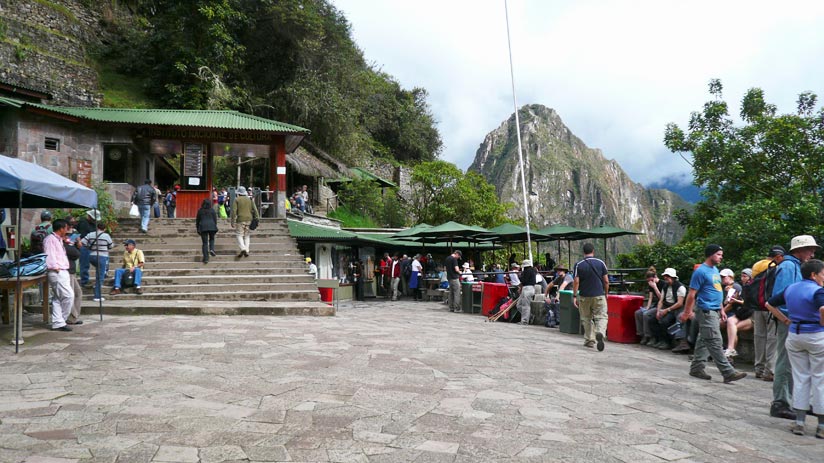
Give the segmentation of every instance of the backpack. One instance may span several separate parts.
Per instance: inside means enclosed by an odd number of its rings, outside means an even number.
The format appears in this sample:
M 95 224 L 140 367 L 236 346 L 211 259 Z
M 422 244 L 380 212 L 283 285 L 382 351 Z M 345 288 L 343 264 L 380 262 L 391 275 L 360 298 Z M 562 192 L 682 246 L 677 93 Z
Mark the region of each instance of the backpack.
M 747 285 L 742 288 L 742 298 L 744 302 L 743 306 L 752 310 L 761 311 L 766 311 L 765 305 L 771 296 L 776 276 L 778 272 L 777 266 L 773 265 L 760 274 Z
M 19 260 L 19 276 L 33 276 L 40 275 L 46 272 L 46 254 L 41 253 Z M 11 277 L 18 277 L 18 266 L 17 262 L 9 262 L 2 264 L 0 271 L 0 275 Z
M 545 302 L 546 316 L 545 323 L 545 327 L 554 328 L 560 325 L 560 318 L 559 314 L 560 310 L 560 304 L 556 302 Z
M 175 206 L 176 204 L 176 199 L 174 194 L 172 193 L 168 193 L 165 198 L 164 201 L 164 205 L 168 207 L 171 206 Z
M 47 226 L 43 226 L 42 224 L 36 226 L 32 231 L 30 235 L 30 247 L 32 255 L 41 254 L 44 252 L 43 244 L 46 237 L 49 235 Z

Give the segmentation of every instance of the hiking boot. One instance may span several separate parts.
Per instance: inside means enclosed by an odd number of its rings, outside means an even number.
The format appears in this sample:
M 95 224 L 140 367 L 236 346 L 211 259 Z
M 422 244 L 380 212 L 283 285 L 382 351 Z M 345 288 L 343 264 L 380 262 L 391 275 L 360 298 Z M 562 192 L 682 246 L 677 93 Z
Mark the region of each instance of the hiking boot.
M 237 258 L 242 258 L 244 255 L 244 251 L 241 250 L 237 255 Z
M 796 420 L 796 413 L 787 406 L 781 403 L 772 403 L 770 410 L 770 416 L 780 418 L 791 420 Z
M 744 378 L 748 375 L 747 374 L 746 372 L 737 371 L 732 374 L 725 377 L 724 378 L 723 382 L 726 383 L 730 383 Z
M 587 341 L 584 343 L 584 347 L 591 348 L 595 347 L 595 343 L 596 344 L 594 341 Z
M 101 297 L 102 298 L 93 298 L 93 302 L 101 302 L 105 301 L 105 298 Z
M 60 331 L 69 332 L 74 331 L 69 326 L 65 325 L 57 328 L 52 328 L 52 331 Z
M 793 434 L 797 435 L 802 436 L 805 434 L 805 425 L 797 422 L 795 422 L 790 426 L 790 430 Z
M 705 380 L 711 380 L 711 376 L 707 374 L 704 370 L 701 370 L 697 371 L 690 371 L 689 375 L 693 377 L 694 377 Z
M 676 347 L 671 350 L 671 352 L 678 354 L 686 354 L 690 351 L 690 346 L 686 339 L 681 339 Z
M 141 287 L 140 286 L 136 286 L 135 289 L 136 294 L 143 294 L 143 291 Z
M 244 258 L 245 257 L 249 257 L 249 252 L 247 251 L 243 251 Z
M 596 335 L 597 350 L 600 352 L 604 350 L 605 346 L 604 341 L 604 336 L 602 333 L 598 332 Z
M 83 323 L 83 321 L 78 319 L 78 320 L 73 321 L 71 322 L 67 321 L 66 323 L 69 325 L 82 325 Z
M 110 295 L 116 295 L 121 294 L 121 292 L 120 288 L 114 288 L 110 293 Z
M 759 371 L 755 372 L 755 378 L 758 379 L 762 379 L 764 375 L 764 372 L 762 371 Z
M 669 350 L 671 346 L 670 345 L 668 342 L 664 341 L 661 341 L 659 342 L 652 347 L 654 347 L 660 350 Z
M 770 372 L 765 372 L 762 377 L 763 380 L 767 382 L 773 382 L 774 380 L 774 374 Z
M 726 349 L 724 352 L 724 356 L 728 358 L 732 358 L 738 356 L 738 354 L 736 350 L 734 349 Z
M 216 256 L 216 252 L 214 250 L 210 250 L 210 252 L 209 252 L 211 256 L 214 256 L 212 257 Z
M 647 345 L 651 340 L 649 336 L 643 336 L 643 337 L 639 344 L 642 345 Z

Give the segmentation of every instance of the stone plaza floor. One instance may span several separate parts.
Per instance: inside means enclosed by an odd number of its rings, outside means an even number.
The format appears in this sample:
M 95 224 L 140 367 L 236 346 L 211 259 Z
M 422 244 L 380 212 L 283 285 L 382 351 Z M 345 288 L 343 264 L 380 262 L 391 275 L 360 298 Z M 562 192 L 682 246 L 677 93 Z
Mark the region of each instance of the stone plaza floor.
M 486 323 L 480 315 L 450 314 L 442 303 L 376 302 L 342 304 L 336 317 L 196 316 L 106 316 L 103 322 L 88 314 L 73 333 L 46 331 L 34 315 L 27 319 L 26 342 L 16 356 L 8 342 L 10 328 L 3 326 L 0 365 L 0 462 L 55 463 L 80 462 L 468 462 L 550 461 L 567 462 L 824 462 L 824 440 L 814 438 L 814 416 L 807 419 L 808 436 L 794 436 L 788 431 L 789 421 L 768 417 L 772 385 L 750 377 L 726 386 L 714 365 L 707 370 L 714 378 L 709 382 L 689 377 L 687 357 L 638 346 L 607 343 L 604 353 L 582 347 L 582 338 L 539 326 L 524 327 L 502 323 Z

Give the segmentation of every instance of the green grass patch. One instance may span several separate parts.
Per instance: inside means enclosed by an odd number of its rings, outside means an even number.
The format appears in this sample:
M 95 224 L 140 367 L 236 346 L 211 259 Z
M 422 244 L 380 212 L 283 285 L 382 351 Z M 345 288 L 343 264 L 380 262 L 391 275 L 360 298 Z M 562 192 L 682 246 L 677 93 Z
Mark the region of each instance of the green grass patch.
M 341 206 L 336 209 L 327 213 L 328 217 L 336 219 L 342 222 L 342 227 L 353 228 L 378 228 L 378 225 L 371 218 L 360 215 L 351 211 L 344 206 Z
M 98 72 L 103 99 L 102 106 L 114 108 L 153 108 L 160 107 L 153 100 L 146 95 L 141 78 L 125 75 L 117 72 L 104 66 L 98 66 Z
M 75 23 L 79 22 L 78 18 L 66 7 L 48 0 L 35 0 L 35 2 L 60 13 L 68 19 Z

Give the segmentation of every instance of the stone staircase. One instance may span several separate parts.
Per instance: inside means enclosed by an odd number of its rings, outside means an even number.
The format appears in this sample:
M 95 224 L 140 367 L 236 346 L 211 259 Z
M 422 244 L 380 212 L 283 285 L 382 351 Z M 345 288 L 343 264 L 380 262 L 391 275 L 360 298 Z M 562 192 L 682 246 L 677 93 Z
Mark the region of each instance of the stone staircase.
M 110 267 L 104 290 L 104 312 L 114 313 L 245 314 L 278 314 L 334 315 L 334 309 L 321 301 L 315 280 L 307 273 L 307 268 L 284 219 L 261 219 L 259 228 L 253 232 L 250 257 L 237 258 L 238 248 L 234 233 L 225 219 L 219 221 L 215 247 L 217 256 L 212 256 L 208 264 L 201 263 L 201 240 L 195 229 L 195 219 L 151 219 L 148 234 L 139 233 L 139 219 L 120 219 L 114 235 L 116 247 L 111 254 Z M 116 297 L 109 295 L 113 282 L 114 270 L 122 265 L 123 240 L 133 238 L 146 257 L 142 283 L 143 295 L 137 295 L 131 287 Z M 98 304 L 92 301 L 92 291 L 88 288 L 84 293 L 84 308 L 94 312 Z

